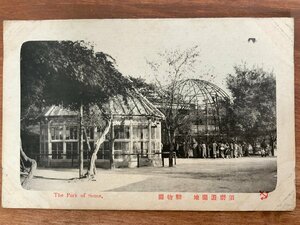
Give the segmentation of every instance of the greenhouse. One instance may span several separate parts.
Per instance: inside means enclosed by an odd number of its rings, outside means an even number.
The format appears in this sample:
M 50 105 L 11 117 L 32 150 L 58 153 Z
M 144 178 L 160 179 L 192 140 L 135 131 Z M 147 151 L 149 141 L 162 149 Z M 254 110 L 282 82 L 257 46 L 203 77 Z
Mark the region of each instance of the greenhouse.
M 99 167 L 110 168 L 112 162 L 114 167 L 136 167 L 138 164 L 143 165 L 155 165 L 160 163 L 161 139 L 161 121 L 165 116 L 151 103 L 143 96 L 137 92 L 132 92 L 127 99 L 127 104 L 122 96 L 118 96 L 111 99 L 111 110 L 112 122 L 111 129 L 104 142 L 99 149 L 97 156 L 96 165 Z M 40 124 L 40 154 L 39 165 L 49 167 L 77 167 L 79 160 L 79 130 L 78 113 L 67 109 L 61 106 L 52 106 L 46 110 L 42 117 Z M 90 146 L 94 146 L 97 139 L 101 134 L 101 129 L 96 126 L 89 126 L 86 132 Z M 84 155 L 84 162 L 87 163 L 88 155 L 88 146 L 85 140 L 83 149 Z

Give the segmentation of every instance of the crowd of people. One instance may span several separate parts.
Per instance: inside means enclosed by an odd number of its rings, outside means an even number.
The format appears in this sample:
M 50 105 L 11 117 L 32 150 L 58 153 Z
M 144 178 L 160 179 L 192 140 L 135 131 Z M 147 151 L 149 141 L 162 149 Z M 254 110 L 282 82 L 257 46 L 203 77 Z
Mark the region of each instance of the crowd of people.
M 184 142 L 176 144 L 176 153 L 177 157 L 188 158 L 224 158 L 222 159 L 229 158 L 237 158 L 250 155 L 250 153 L 253 153 L 253 146 L 250 144 L 243 141 L 213 141 L 207 143 L 203 141 L 198 143 L 194 138 L 191 143 Z M 264 140 L 260 145 L 260 153 L 262 157 L 267 157 L 270 153 L 270 146 Z

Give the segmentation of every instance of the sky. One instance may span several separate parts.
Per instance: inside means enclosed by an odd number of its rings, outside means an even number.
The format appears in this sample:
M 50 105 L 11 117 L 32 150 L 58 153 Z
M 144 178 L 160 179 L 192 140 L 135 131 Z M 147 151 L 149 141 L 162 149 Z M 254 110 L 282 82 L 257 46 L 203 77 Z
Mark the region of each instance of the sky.
M 226 75 L 234 73 L 233 66 L 245 63 L 251 67 L 255 65 L 262 67 L 268 71 L 273 71 L 274 75 L 283 75 L 287 71 L 287 67 L 293 66 L 293 62 L 290 61 L 292 52 L 293 40 L 293 20 L 286 18 L 252 19 L 247 18 L 237 19 L 224 18 L 222 19 L 159 19 L 87 20 L 77 21 L 73 23 L 66 23 L 54 24 L 53 27 L 58 32 L 65 30 L 63 34 L 57 33 L 56 37 L 62 36 L 65 39 L 74 39 L 90 42 L 95 46 L 95 50 L 104 52 L 112 56 L 116 61 L 118 70 L 125 76 L 144 77 L 148 82 L 153 80 L 153 72 L 148 65 L 147 61 L 154 61 L 158 59 L 158 54 L 165 51 L 176 50 L 183 51 L 197 45 L 200 52 L 200 56 L 195 64 L 195 73 L 186 74 L 186 77 L 210 80 L 226 91 Z M 248 38 L 256 38 L 256 43 L 248 42 Z M 51 30 L 51 25 L 46 28 Z
M 141 77 L 150 82 L 154 80 L 153 72 L 146 62 L 159 60 L 158 53 L 175 50 L 184 51 L 197 45 L 200 52 L 200 56 L 195 64 L 194 73 L 186 74 L 186 78 L 208 79 L 226 91 L 226 75 L 234 73 L 234 66 L 246 63 L 249 67 L 256 66 L 262 67 L 268 71 L 273 71 L 275 76 L 285 76 L 293 67 L 293 29 L 293 18 L 219 18 L 203 19 L 118 19 L 84 20 L 44 21 L 25 22 L 14 29 L 18 29 L 18 32 L 28 34 L 21 36 L 23 40 L 83 40 L 94 45 L 96 51 L 100 51 L 111 55 L 116 61 L 118 70 L 125 76 Z M 248 38 L 256 38 L 256 43 L 248 42 Z M 211 76 L 215 77 L 212 81 Z

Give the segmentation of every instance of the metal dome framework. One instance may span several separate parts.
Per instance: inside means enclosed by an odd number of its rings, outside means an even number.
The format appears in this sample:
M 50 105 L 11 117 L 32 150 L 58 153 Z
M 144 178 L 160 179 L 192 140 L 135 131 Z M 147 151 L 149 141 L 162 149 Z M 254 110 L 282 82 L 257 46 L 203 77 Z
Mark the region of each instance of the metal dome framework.
M 218 103 L 222 101 L 222 102 L 229 101 L 229 97 L 227 93 L 219 87 L 216 85 L 210 82 L 204 80 L 196 79 L 186 79 L 188 80 L 181 81 L 179 85 L 178 94 L 179 95 L 181 95 L 185 102 L 193 103 L 197 107 L 207 105 L 213 106 Z
M 226 92 L 216 85 L 210 82 L 204 80 L 196 79 L 189 79 L 181 81 L 178 85 L 177 94 L 175 95 L 180 96 L 182 104 L 189 104 L 189 109 L 190 115 L 192 115 L 194 119 L 193 132 L 195 136 L 207 136 L 205 137 L 212 136 L 221 135 L 221 122 L 222 118 L 226 115 L 226 110 L 225 105 L 230 99 Z

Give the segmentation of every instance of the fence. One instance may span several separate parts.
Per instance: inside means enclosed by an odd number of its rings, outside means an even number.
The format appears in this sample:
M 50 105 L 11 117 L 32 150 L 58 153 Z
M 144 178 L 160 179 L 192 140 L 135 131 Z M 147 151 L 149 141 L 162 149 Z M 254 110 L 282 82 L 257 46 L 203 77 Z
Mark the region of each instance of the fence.
M 164 159 L 166 158 L 170 158 L 170 156 L 171 152 L 158 152 L 156 153 L 147 153 L 143 154 L 139 153 L 128 153 L 114 154 L 110 154 L 109 160 L 110 164 L 110 168 L 112 168 L 113 162 L 113 158 L 114 160 L 115 156 L 136 156 L 137 160 L 137 167 L 140 167 L 140 159 L 143 158 L 147 158 L 152 155 L 161 155 L 162 165 L 163 168 L 165 166 Z M 68 154 L 58 153 L 60 154 L 34 154 L 33 157 L 36 161 L 38 166 L 43 158 L 47 158 L 50 156 L 53 160 L 53 156 L 55 156 L 55 159 L 63 159 L 63 155 L 64 156 L 70 155 Z M 71 167 L 75 167 L 74 166 L 75 163 L 79 163 L 79 154 L 73 154 L 72 152 L 71 157 Z M 174 150 L 172 157 L 171 157 L 173 161 L 174 158 L 174 163 L 176 166 L 176 161 L 177 155 L 176 157 L 176 153 Z M 101 154 L 96 154 L 102 156 L 106 155 L 103 153 L 99 153 Z M 87 156 L 85 160 L 89 159 L 90 157 Z

